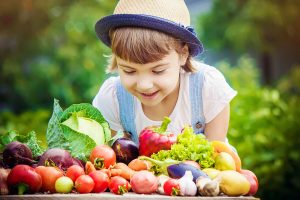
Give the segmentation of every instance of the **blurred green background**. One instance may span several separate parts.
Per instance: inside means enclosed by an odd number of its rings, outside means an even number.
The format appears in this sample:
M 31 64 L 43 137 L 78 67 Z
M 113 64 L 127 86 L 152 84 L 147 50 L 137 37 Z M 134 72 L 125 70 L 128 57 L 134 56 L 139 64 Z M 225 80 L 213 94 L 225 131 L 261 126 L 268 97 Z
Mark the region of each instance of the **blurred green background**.
M 223 72 L 227 80 L 238 93 L 231 105 L 231 122 L 228 136 L 231 142 L 238 150 L 243 162 L 243 168 L 252 170 L 258 176 L 260 185 L 257 197 L 264 199 L 299 199 L 300 183 L 300 174 L 298 170 L 300 163 L 300 140 L 298 136 L 300 129 L 299 123 L 300 109 L 300 0 L 232 0 L 228 1 L 186 0 L 189 6 L 193 8 L 193 21 L 199 36 L 205 47 L 205 52 L 198 59 L 215 66 Z M 43 1 L 32 0 L 0 0 L 0 135 L 13 128 L 23 134 L 35 129 L 43 143 L 48 121 L 52 111 L 53 98 L 59 99 L 63 109 L 74 103 L 91 102 L 103 81 L 109 75 L 105 74 L 106 57 L 109 53 L 109 49 L 99 42 L 94 31 L 94 24 L 101 17 L 112 12 L 117 0 L 98 0 L 82 1 L 60 0 Z M 195 5 L 200 7 L 209 5 L 207 9 L 197 10 Z

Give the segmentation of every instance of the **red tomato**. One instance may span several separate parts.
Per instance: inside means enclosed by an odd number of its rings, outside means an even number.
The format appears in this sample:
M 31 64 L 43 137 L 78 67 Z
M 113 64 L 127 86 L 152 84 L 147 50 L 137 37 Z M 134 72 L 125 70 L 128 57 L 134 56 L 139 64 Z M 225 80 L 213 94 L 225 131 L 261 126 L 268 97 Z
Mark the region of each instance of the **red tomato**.
M 89 174 L 89 175 L 93 180 L 95 184 L 94 189 L 91 191 L 95 193 L 100 193 L 106 191 L 107 187 L 108 189 L 109 180 L 110 182 L 108 175 L 105 173 L 101 171 L 97 170 L 98 171 L 94 171 Z
M 82 194 L 83 193 L 90 193 L 93 189 L 95 184 L 93 180 L 90 176 L 86 175 L 82 175 L 78 177 L 75 182 L 75 188 L 78 192 Z
M 165 194 L 171 196 L 178 196 L 180 193 L 180 188 L 179 181 L 175 179 L 169 178 L 171 179 L 169 179 L 165 182 L 163 186 Z
M 75 182 L 77 178 L 81 175 L 84 175 L 85 173 L 83 168 L 77 165 L 73 165 L 71 166 L 67 169 L 66 174 L 65 176 L 69 177 L 73 182 Z
M 116 176 L 112 177 L 108 187 L 109 187 L 110 192 L 114 193 L 115 194 L 121 195 L 128 192 L 131 188 L 131 186 L 128 181 L 124 178 L 119 176 Z
M 116 164 L 116 155 L 112 148 L 106 145 L 97 145 L 92 151 L 90 155 L 90 160 L 94 165 L 96 168 L 97 169 L 108 168 Z
M 55 187 L 55 183 L 57 179 L 63 176 L 63 170 L 62 172 L 59 168 L 53 167 L 39 166 L 35 168 L 35 171 L 41 176 L 42 180 L 42 191 L 47 192 L 54 193 L 56 192 Z

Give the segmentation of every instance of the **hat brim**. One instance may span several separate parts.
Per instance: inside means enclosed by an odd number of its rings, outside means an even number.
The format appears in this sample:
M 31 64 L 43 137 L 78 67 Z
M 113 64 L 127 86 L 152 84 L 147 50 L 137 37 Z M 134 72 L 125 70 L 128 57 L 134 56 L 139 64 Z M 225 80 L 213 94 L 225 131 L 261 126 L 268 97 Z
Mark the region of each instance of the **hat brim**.
M 101 19 L 97 22 L 95 26 L 95 30 L 99 39 L 105 44 L 110 47 L 111 45 L 111 41 L 109 35 L 109 30 L 119 27 L 125 27 L 127 26 L 148 28 L 160 31 L 171 35 L 176 38 L 178 38 L 185 42 L 188 45 L 190 54 L 192 56 L 196 56 L 201 53 L 202 53 L 203 49 L 203 45 L 197 37 L 195 33 L 182 25 L 173 22 L 165 19 L 149 15 L 135 14 L 115 14 L 113 15 L 107 16 Z

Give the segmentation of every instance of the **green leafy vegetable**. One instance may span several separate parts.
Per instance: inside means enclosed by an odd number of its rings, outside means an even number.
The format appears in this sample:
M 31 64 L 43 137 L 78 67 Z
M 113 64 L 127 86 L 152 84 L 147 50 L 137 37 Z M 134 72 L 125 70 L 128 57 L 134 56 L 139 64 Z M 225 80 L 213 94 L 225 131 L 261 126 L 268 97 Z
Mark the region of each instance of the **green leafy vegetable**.
M 104 144 L 111 138 L 111 134 L 109 126 L 99 110 L 87 103 L 75 104 L 72 105 L 63 111 L 59 104 L 58 100 L 54 99 L 54 104 L 53 113 L 48 125 L 46 137 L 49 148 L 59 148 L 71 151 L 72 156 L 78 158 L 86 161 L 92 149 L 97 145 Z
M 213 154 L 214 154 L 214 150 L 210 142 L 206 139 L 204 135 L 200 134 L 194 134 L 192 127 L 186 126 L 181 134 L 177 135 L 177 143 L 172 145 L 170 150 L 162 150 L 155 154 L 151 154 L 151 158 L 163 161 L 167 159 L 171 159 L 180 161 L 191 160 L 198 162 L 200 164 L 201 168 L 205 168 L 212 167 L 214 163 Z
M 33 157 L 37 157 L 41 155 L 44 151 L 44 149 L 39 145 L 39 141 L 37 140 L 36 133 L 33 131 L 32 131 L 27 134 L 20 134 L 13 130 L 10 131 L 0 136 L 0 152 L 4 152 L 3 151 L 6 145 L 14 141 L 18 141 L 25 144 L 31 149 L 33 156 Z
M 179 161 L 168 158 L 162 161 L 161 160 L 157 160 L 150 158 L 146 156 L 139 156 L 138 158 L 141 160 L 146 160 L 151 162 L 152 164 L 151 168 L 150 170 L 154 172 L 156 175 L 163 174 L 168 175 L 167 168 L 169 166 L 174 164 L 178 164 L 182 162 L 183 161 Z

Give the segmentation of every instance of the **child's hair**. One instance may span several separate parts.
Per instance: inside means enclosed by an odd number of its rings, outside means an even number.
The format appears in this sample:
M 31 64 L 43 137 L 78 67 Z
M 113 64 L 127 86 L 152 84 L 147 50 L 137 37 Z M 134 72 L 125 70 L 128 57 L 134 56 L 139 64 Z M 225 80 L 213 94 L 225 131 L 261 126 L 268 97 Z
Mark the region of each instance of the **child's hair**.
M 157 61 L 163 59 L 171 50 L 175 50 L 180 55 L 185 43 L 169 35 L 155 30 L 143 28 L 135 27 L 122 27 L 114 30 L 110 30 L 109 35 L 111 39 L 111 44 L 112 54 L 110 62 L 107 68 L 107 72 L 115 72 L 117 68 L 116 57 L 117 56 L 127 61 L 135 63 L 144 64 Z M 193 72 L 197 70 L 192 64 L 192 58 L 189 54 L 186 63 L 182 68 L 187 72 Z

